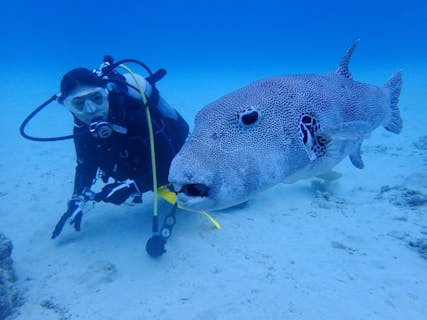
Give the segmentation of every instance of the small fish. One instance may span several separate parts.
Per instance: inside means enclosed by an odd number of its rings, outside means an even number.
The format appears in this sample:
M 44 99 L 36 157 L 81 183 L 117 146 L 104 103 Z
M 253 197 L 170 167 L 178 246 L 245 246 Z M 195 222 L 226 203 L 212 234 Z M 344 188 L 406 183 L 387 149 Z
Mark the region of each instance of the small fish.
M 178 204 L 184 208 L 198 210 L 217 210 L 233 206 L 246 201 L 252 196 L 281 182 L 291 183 L 298 180 L 326 174 L 348 155 L 354 166 L 360 169 L 364 167 L 361 155 L 361 144 L 377 127 L 382 126 L 387 130 L 397 134 L 402 130 L 402 124 L 398 104 L 401 87 L 401 72 L 397 72 L 381 87 L 354 81 L 348 69 L 350 59 L 358 40 L 346 52 L 337 71 L 325 74 L 306 74 L 275 77 L 260 80 L 224 96 L 201 109 L 196 116 L 194 130 L 171 164 L 169 179 L 177 193 Z

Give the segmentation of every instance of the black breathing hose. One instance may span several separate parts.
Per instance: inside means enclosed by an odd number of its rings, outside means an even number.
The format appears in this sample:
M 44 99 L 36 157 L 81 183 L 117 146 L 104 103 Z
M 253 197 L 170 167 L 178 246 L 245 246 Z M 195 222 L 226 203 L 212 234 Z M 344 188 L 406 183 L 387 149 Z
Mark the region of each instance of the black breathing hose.
M 32 112 L 27 116 L 27 117 L 22 123 L 20 127 L 20 133 L 24 138 L 35 141 L 56 141 L 70 139 L 74 137 L 74 135 L 63 136 L 57 137 L 51 137 L 47 138 L 37 137 L 31 136 L 25 133 L 25 128 L 30 120 L 43 109 L 52 102 L 57 99 L 57 93 L 50 98 L 38 107 Z

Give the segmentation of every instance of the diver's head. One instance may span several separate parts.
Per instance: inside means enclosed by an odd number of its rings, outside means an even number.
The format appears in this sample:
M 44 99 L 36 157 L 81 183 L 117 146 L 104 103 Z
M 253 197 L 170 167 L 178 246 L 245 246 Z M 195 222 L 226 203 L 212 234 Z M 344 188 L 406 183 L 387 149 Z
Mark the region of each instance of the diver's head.
M 107 81 L 89 70 L 84 68 L 78 68 L 70 71 L 62 77 L 61 86 L 61 93 L 60 102 L 63 103 L 74 116 L 85 124 L 89 124 L 95 120 L 93 119 L 100 119 L 107 120 L 109 108 L 108 95 L 108 90 L 105 88 Z

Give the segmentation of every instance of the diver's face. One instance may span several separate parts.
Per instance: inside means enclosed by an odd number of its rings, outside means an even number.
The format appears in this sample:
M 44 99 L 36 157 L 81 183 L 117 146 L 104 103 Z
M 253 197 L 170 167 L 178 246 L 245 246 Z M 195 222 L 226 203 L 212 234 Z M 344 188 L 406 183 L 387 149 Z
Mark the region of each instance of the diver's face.
M 96 119 L 107 120 L 109 108 L 108 95 L 108 90 L 104 88 L 100 87 L 88 86 L 79 86 L 68 95 L 66 99 L 64 99 L 64 104 L 78 119 L 87 124 L 91 123 Z

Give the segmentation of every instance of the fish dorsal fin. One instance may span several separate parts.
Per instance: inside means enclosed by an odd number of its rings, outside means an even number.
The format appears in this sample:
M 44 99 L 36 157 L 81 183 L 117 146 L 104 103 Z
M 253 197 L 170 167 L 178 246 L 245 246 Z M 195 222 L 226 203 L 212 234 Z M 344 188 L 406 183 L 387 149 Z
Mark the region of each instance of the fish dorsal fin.
M 348 66 L 353 52 L 358 43 L 359 43 L 360 39 L 356 39 L 353 43 L 351 47 L 348 49 L 343 57 L 341 62 L 337 70 L 336 71 L 338 74 L 351 79 L 352 77 L 350 72 L 349 71 Z

